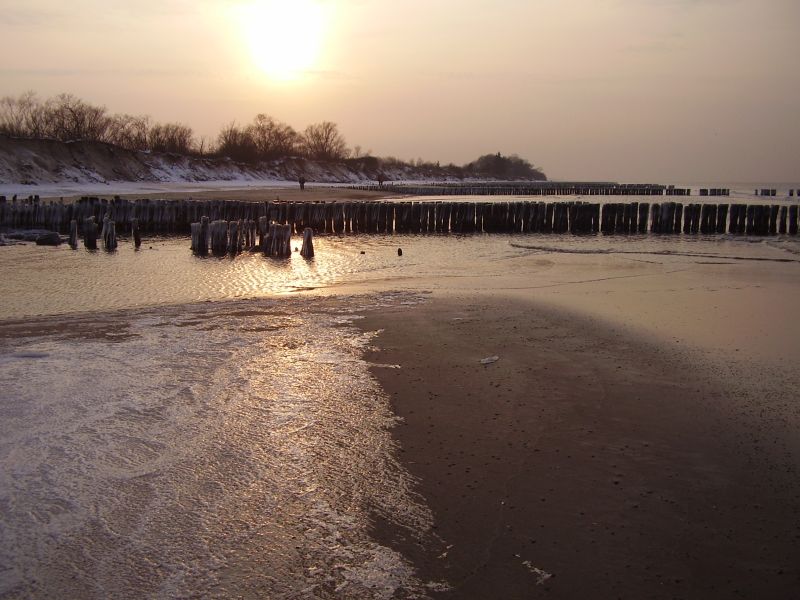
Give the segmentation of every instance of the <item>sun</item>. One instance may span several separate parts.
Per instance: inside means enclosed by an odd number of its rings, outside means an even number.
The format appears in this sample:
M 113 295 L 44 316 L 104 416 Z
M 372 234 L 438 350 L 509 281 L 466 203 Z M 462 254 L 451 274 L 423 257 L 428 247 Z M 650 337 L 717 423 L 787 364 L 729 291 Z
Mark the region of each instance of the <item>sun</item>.
M 295 80 L 311 69 L 317 62 L 324 32 L 324 14 L 322 5 L 312 0 L 258 0 L 243 7 L 241 14 L 241 28 L 250 51 L 253 63 L 271 79 L 280 81 Z

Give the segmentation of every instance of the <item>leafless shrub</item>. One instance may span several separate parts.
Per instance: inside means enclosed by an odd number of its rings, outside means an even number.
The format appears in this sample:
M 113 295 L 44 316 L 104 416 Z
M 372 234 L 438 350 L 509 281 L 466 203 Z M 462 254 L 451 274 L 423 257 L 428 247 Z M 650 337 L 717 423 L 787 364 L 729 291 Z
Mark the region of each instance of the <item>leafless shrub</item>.
M 150 150 L 157 152 L 167 152 L 183 154 L 191 154 L 194 148 L 194 134 L 191 127 L 177 123 L 167 123 L 163 124 L 156 124 L 151 127 L 148 133 L 148 146 Z

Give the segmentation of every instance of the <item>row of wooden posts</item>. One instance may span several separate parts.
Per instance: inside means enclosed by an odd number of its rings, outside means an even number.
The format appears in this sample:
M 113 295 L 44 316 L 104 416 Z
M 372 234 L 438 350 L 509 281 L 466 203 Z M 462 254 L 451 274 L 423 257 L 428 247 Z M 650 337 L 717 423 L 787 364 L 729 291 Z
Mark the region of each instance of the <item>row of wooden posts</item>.
M 203 216 L 200 221 L 191 224 L 191 249 L 195 254 L 206 255 L 210 252 L 215 255 L 237 254 L 243 251 L 261 251 L 265 256 L 287 257 L 292 254 L 291 243 L 292 225 L 267 221 L 267 217 L 260 217 L 257 223 L 252 220 L 227 221 L 221 220 L 210 221 L 208 217 Z M 314 258 L 313 231 L 310 227 L 303 230 L 303 241 L 300 255 L 306 258 Z
M 86 223 L 102 224 L 106 232 L 109 222 L 118 231 L 140 237 L 144 234 L 191 234 L 193 222 L 202 224 L 202 217 L 207 217 L 209 222 L 242 223 L 236 234 L 246 237 L 256 227 L 257 234 L 268 235 L 269 223 L 288 226 L 291 233 L 299 234 L 309 227 L 316 233 L 523 233 L 706 233 L 768 235 L 783 233 L 796 234 L 798 226 L 798 205 L 684 204 L 676 202 L 650 203 L 637 202 L 615 203 L 513 201 L 509 202 L 389 202 L 268 202 L 164 200 L 106 200 L 87 198 L 72 204 L 53 202 L 25 202 L 5 203 L 0 211 L 0 226 L 17 229 L 36 228 L 71 233 L 73 220 L 84 231 L 91 228 Z
M 473 184 L 445 183 L 410 184 L 400 183 L 364 184 L 349 186 L 349 189 L 419 196 L 665 196 L 691 196 L 691 189 L 651 184 L 582 183 L 552 182 L 482 182 Z M 704 195 L 729 195 L 730 191 L 720 189 Z
M 257 225 L 254 221 L 209 221 L 208 217 L 202 217 L 201 222 L 191 223 L 191 248 L 194 253 L 204 256 L 210 252 L 216 255 L 236 254 L 246 251 L 262 251 L 266 256 L 287 257 L 291 255 L 291 242 L 292 228 L 289 224 L 268 223 L 266 217 L 261 217 Z M 98 250 L 98 225 L 94 217 L 88 217 L 79 228 L 78 220 L 70 221 L 68 244 L 74 249 L 78 248 L 81 235 L 86 249 Z M 99 235 L 105 250 L 112 251 L 117 248 L 116 223 L 106 217 Z M 303 234 L 303 243 L 300 252 L 301 256 L 311 259 L 314 255 L 313 232 L 312 228 L 306 228 Z M 141 245 L 141 233 L 137 219 L 133 219 L 131 229 L 134 246 L 138 249 Z
M 69 232 L 68 243 L 73 249 L 77 249 L 79 245 L 79 239 L 83 239 L 84 245 L 87 249 L 94 250 L 98 250 L 98 225 L 95 217 L 88 217 L 80 226 L 77 220 L 71 220 L 69 228 Z M 116 223 L 106 216 L 103 220 L 99 236 L 104 248 L 109 251 L 115 250 L 118 245 L 116 227 Z M 131 224 L 131 234 L 136 248 L 141 247 L 141 233 L 138 225 L 138 221 L 134 219 Z

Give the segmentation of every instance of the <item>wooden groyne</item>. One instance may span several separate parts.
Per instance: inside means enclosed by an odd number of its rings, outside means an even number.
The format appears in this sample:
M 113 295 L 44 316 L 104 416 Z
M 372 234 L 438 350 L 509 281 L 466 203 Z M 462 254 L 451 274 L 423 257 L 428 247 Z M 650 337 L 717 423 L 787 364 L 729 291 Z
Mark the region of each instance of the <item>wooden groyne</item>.
M 367 184 L 348 186 L 355 190 L 417 196 L 691 196 L 691 189 L 653 184 L 585 183 L 575 182 L 527 182 L 494 182 L 462 183 L 451 182 L 416 184 L 397 183 L 393 184 Z M 702 195 L 726 196 L 730 194 L 730 190 L 719 189 Z
M 597 203 L 582 201 L 559 201 L 551 202 L 528 200 L 494 202 L 406 201 L 334 202 L 268 202 L 165 200 L 141 200 L 84 198 L 72 204 L 28 200 L 8 202 L 0 198 L 0 226 L 15 229 L 48 229 L 70 235 L 71 242 L 82 236 L 87 247 L 97 247 L 98 238 L 108 247 L 116 246 L 116 235 L 129 235 L 139 242 L 144 234 L 191 234 L 198 251 L 220 253 L 229 253 L 232 235 L 235 247 L 259 245 L 269 235 L 271 224 L 286 226 L 289 234 L 302 234 L 307 227 L 317 234 L 364 234 L 497 233 L 715 234 L 754 235 L 798 234 L 798 204 L 731 204 L 663 202 L 629 202 Z

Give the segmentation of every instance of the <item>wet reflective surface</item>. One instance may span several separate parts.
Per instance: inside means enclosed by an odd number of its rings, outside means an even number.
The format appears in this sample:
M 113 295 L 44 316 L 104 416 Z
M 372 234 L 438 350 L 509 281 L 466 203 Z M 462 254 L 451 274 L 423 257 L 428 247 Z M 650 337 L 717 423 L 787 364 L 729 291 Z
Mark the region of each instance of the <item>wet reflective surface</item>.
M 214 597 L 290 598 L 333 595 L 350 598 L 404 596 L 425 591 L 401 555 L 372 541 L 368 534 L 371 515 L 378 515 L 422 540 L 428 538 L 431 515 L 414 497 L 409 476 L 395 460 L 389 429 L 394 422 L 387 400 L 360 357 L 371 338 L 351 326 L 353 310 L 419 301 L 413 296 L 382 295 L 356 301 L 247 301 L 38 321 L 0 328 L 0 510 L 0 597 L 56 597 L 65 589 L 71 598 Z
M 123 240 L 116 252 L 71 250 L 65 245 L 53 249 L 29 244 L 0 248 L 0 269 L 4 289 L 0 318 L 17 318 L 34 315 L 62 314 L 213 300 L 261 297 L 298 292 L 335 293 L 337 286 L 368 282 L 401 285 L 409 278 L 429 278 L 434 288 L 438 279 L 465 275 L 491 277 L 512 267 L 537 272 L 537 264 L 518 265 L 512 261 L 534 254 L 548 255 L 568 253 L 680 256 L 722 260 L 737 259 L 800 260 L 800 237 L 751 238 L 728 236 L 602 236 L 545 235 L 539 234 L 499 235 L 477 234 L 473 235 L 422 235 L 319 236 L 315 239 L 316 257 L 307 261 L 295 253 L 287 260 L 246 253 L 233 257 L 196 257 L 190 251 L 188 238 L 147 239 L 137 252 L 129 240 Z M 403 248 L 403 257 L 397 256 L 397 247 Z
M 782 289 L 774 283 L 796 281 L 800 264 L 798 237 L 475 235 L 317 237 L 315 259 L 275 259 L 253 254 L 222 258 L 192 256 L 188 239 L 150 239 L 137 252 L 126 239 L 114 253 L 23 245 L 0 248 L 3 288 L 0 327 L 0 598 L 56 597 L 66 588 L 72 598 L 208 597 L 297 598 L 311 596 L 357 598 L 424 596 L 436 583 L 419 581 L 404 557 L 372 540 L 369 530 L 376 515 L 430 546 L 441 543 L 431 533 L 431 513 L 414 492 L 414 483 L 399 462 L 389 429 L 396 423 L 388 402 L 361 357 L 372 338 L 352 325 L 362 312 L 421 302 L 423 290 L 521 289 L 527 296 L 628 318 L 638 309 L 652 325 L 671 333 L 703 331 L 696 322 L 729 297 L 761 298 L 761 289 Z M 727 293 L 688 312 L 662 299 L 697 294 L 715 295 L 718 287 Z M 730 343 L 717 331 L 720 345 Z

